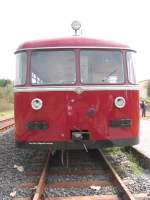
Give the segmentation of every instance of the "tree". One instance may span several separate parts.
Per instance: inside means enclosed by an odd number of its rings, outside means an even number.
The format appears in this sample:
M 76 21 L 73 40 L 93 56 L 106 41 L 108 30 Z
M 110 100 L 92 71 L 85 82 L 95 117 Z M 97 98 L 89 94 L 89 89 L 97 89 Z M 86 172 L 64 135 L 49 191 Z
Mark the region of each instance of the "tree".
M 11 80 L 7 79 L 0 79 L 0 97 L 1 101 L 2 99 L 6 101 L 8 103 L 13 103 L 13 82 Z
M 3 94 L 3 89 L 4 88 L 0 87 L 0 99 L 2 99 L 4 95 Z
M 147 90 L 147 94 L 149 98 L 150 96 L 150 80 L 148 80 Z
M 1 87 L 5 87 L 7 82 L 6 83 L 6 79 L 0 79 L 0 85 Z
M 0 79 L 0 87 L 5 87 L 7 85 L 12 84 L 12 81 L 9 79 Z

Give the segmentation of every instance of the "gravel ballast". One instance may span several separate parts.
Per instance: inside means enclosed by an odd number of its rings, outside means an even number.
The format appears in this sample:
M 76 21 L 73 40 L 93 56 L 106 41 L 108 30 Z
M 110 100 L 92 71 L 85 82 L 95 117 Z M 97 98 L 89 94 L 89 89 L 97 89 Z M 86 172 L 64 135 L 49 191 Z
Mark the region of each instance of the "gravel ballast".
M 146 170 L 139 166 L 139 164 L 136 165 L 139 167 L 134 169 L 133 167 L 132 167 L 135 162 L 133 161 L 129 161 L 129 155 L 131 158 L 131 155 L 124 151 L 120 150 L 119 149 L 119 154 L 117 150 L 116 151 L 116 155 L 114 152 L 112 156 L 111 153 L 111 149 L 110 151 L 110 155 L 108 152 L 108 159 L 116 170 L 122 179 L 128 182 L 128 187 L 131 193 L 137 194 L 140 193 L 146 193 L 148 194 L 148 198 L 145 200 L 150 200 L 150 170 Z M 134 155 L 132 155 L 134 161 Z
M 34 171 L 38 171 L 42 169 L 42 166 L 38 165 L 35 165 L 34 160 L 39 157 L 42 158 L 46 157 L 48 151 L 42 150 L 37 151 L 37 149 L 22 149 L 15 147 L 15 141 L 14 137 L 13 130 L 9 130 L 8 133 L 0 135 L 0 195 L 0 200 L 11 200 L 12 198 L 9 193 L 16 192 L 15 197 L 31 197 L 35 188 L 22 189 L 18 186 L 25 182 L 28 183 L 37 183 L 40 176 L 27 176 L 26 172 Z M 128 180 L 129 188 L 132 193 L 140 193 L 147 192 L 150 196 L 150 174 L 148 170 L 141 169 L 142 171 L 142 175 L 137 174 L 132 171 L 126 155 L 123 151 L 121 155 L 115 156 L 111 158 L 112 165 L 117 168 L 123 169 L 120 175 L 124 180 Z M 46 188 L 45 195 L 58 196 L 68 196 L 89 195 L 112 194 L 117 194 L 117 188 L 110 186 L 108 187 L 103 187 L 99 190 L 94 190 L 90 188 L 86 188 L 76 189 L 75 188 L 67 189 Z M 102 180 L 107 178 L 102 175 L 81 177 L 72 175 L 73 176 L 56 176 L 58 175 L 50 177 L 49 181 L 58 182 L 64 181 L 66 179 L 72 181 L 79 180 L 90 180 L 94 178 L 94 180 Z M 21 173 L 15 166 L 22 166 L 24 170 Z
M 40 155 L 41 153 L 46 154 L 46 152 L 38 152 L 37 150 L 33 149 L 22 149 L 15 147 L 14 131 L 12 129 L 8 131 L 6 132 L 8 133 L 2 134 L 0 136 L 0 200 L 11 200 L 12 198 L 10 194 L 15 192 L 16 190 L 16 195 L 14 196 L 22 196 L 20 197 L 27 196 L 31 196 L 32 192 L 32 188 L 30 189 L 21 189 L 21 191 L 18 187 L 19 185 L 25 182 L 33 183 L 37 183 L 37 182 L 39 178 L 38 176 L 26 176 L 25 172 L 30 171 L 29 167 L 30 168 L 33 168 L 32 163 L 36 156 Z M 15 166 L 13 165 L 22 166 L 23 166 L 24 171 L 22 172 L 18 171 L 18 169 L 13 167 Z

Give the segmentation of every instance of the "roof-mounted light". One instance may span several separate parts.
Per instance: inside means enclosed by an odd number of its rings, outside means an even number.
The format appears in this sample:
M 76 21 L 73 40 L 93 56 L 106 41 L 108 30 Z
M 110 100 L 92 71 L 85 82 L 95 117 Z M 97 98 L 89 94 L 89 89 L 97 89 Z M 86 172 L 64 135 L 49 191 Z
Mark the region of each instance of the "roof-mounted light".
M 80 22 L 75 20 L 75 21 L 72 22 L 71 26 L 74 31 L 75 31 L 75 35 L 77 35 L 77 31 L 81 28 L 81 23 Z

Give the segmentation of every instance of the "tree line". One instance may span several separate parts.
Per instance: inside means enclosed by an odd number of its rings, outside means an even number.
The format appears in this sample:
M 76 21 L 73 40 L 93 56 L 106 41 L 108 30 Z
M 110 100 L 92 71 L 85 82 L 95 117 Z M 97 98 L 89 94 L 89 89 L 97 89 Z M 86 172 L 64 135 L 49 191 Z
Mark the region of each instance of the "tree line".
M 9 79 L 0 79 L 0 87 L 7 87 L 5 86 L 10 85 L 14 83 Z

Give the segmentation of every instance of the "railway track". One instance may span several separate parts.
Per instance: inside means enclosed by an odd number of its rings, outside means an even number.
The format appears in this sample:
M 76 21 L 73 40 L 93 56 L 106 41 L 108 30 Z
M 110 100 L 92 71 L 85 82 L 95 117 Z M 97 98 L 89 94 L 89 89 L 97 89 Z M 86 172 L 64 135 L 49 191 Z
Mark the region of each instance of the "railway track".
M 136 194 L 131 194 L 128 188 L 128 182 L 123 181 L 107 159 L 102 150 L 98 150 L 87 153 L 78 151 L 74 152 L 69 151 L 65 153 L 64 158 L 64 165 L 63 167 L 60 161 L 60 156 L 56 155 L 53 157 L 49 151 L 41 176 L 40 171 L 32 172 L 27 173 L 30 176 L 37 176 L 40 175 L 39 181 L 38 184 L 32 183 L 24 184 L 19 186 L 22 187 L 31 188 L 36 186 L 36 190 L 32 197 L 20 198 L 15 198 L 12 200 L 75 200 L 142 200 L 146 199 L 147 195 L 146 193 Z M 81 190 L 85 190 L 85 188 L 88 188 L 86 193 L 86 190 L 83 195 Z M 103 190 L 107 187 L 107 191 Z M 80 190 L 80 192 L 77 191 Z
M 14 126 L 15 122 L 14 124 L 14 118 L 8 118 L 10 119 L 0 120 L 0 133 L 1 133 L 10 128 Z

